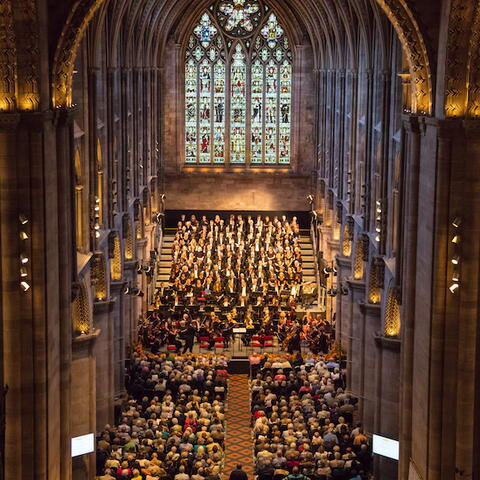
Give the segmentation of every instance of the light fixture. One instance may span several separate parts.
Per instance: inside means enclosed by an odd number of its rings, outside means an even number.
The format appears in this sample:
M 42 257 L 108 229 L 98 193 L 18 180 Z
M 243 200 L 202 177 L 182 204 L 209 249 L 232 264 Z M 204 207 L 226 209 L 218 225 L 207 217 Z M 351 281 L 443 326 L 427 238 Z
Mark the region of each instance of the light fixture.
M 382 211 L 382 210 L 379 206 L 376 210 L 377 213 L 381 213 Z
M 100 233 L 101 232 L 97 231 L 95 232 L 95 236 L 97 239 L 100 238 Z
M 381 229 L 378 225 L 376 228 L 376 232 L 379 233 L 381 232 Z
M 376 203 L 377 206 L 380 206 L 381 204 L 380 200 L 377 200 Z
M 22 225 L 24 225 L 28 223 L 29 221 L 27 217 L 23 214 L 20 214 L 19 216 L 19 220 Z
M 458 255 L 454 255 L 456 256 L 453 256 L 451 260 L 452 264 L 457 265 L 458 265 L 460 261 L 460 257 Z
M 459 283 L 453 283 L 449 288 L 449 289 L 451 293 L 455 293 L 456 291 L 459 287 Z
M 27 277 L 28 275 L 27 269 L 23 267 L 20 270 L 20 276 L 23 278 Z
M 456 269 L 455 269 L 452 276 L 452 280 L 455 282 L 459 282 L 460 280 L 460 274 L 458 270 Z
M 380 235 L 376 235 L 375 240 L 376 242 L 380 242 Z
M 20 257 L 22 265 L 23 264 L 27 264 L 29 262 L 29 258 L 25 254 L 21 254 Z
M 22 281 L 20 284 L 21 287 L 24 292 L 28 291 L 30 289 L 30 285 L 25 281 Z
M 452 224 L 455 228 L 459 228 L 461 226 L 462 222 L 462 221 L 461 217 L 457 217 L 453 220 Z
M 457 244 L 459 244 L 461 239 L 460 235 L 455 235 L 452 240 L 452 243 Z
M 22 231 L 20 233 L 20 239 L 25 241 L 26 240 L 29 238 L 28 234 L 26 232 Z

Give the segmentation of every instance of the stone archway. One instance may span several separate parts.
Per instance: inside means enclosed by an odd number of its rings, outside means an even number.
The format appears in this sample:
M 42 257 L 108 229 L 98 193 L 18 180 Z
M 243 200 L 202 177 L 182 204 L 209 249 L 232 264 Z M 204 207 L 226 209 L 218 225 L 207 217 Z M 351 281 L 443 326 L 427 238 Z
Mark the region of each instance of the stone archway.
M 399 38 L 407 60 L 411 77 L 412 91 L 411 106 L 412 104 L 412 113 L 431 115 L 433 108 L 433 93 L 431 76 L 431 72 L 426 45 L 414 16 L 404 0 L 376 0 L 392 24 Z

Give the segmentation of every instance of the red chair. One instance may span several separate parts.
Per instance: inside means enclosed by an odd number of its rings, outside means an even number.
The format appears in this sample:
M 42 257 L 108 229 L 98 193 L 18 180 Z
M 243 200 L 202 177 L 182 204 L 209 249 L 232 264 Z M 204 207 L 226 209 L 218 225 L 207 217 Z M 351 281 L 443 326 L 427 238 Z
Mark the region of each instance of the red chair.
M 225 348 L 225 338 L 223 337 L 215 337 L 214 340 L 215 344 L 214 345 L 215 349 L 218 348 Z
M 251 339 L 250 346 L 256 348 L 262 348 L 263 346 L 263 336 L 253 335 Z
M 270 335 L 263 337 L 264 347 L 274 347 L 274 337 Z
M 199 347 L 202 348 L 207 348 L 207 350 L 210 346 L 210 342 L 209 344 L 210 338 L 208 337 L 203 336 L 198 338 L 200 343 Z

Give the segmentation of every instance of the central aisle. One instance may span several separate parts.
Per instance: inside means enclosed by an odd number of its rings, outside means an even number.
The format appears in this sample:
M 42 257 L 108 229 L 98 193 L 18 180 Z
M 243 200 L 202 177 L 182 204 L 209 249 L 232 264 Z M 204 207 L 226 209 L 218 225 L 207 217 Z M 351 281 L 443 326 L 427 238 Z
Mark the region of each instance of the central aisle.
M 225 447 L 225 458 L 224 479 L 228 479 L 231 471 L 235 468 L 238 463 L 242 464 L 244 470 L 248 475 L 251 480 L 253 477 L 252 441 L 250 419 L 251 419 L 249 386 L 247 374 L 234 374 L 229 377 L 226 418 L 227 432 Z

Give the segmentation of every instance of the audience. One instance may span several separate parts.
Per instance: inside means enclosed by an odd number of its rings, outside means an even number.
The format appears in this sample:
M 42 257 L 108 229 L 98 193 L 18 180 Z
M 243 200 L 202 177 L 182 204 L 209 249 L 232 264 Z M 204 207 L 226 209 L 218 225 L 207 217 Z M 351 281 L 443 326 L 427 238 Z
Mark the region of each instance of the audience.
M 310 357 L 306 361 L 281 363 L 280 359 L 267 360 L 251 382 L 253 432 L 255 439 L 255 465 L 259 480 L 284 479 L 293 480 L 309 478 L 313 480 L 342 479 L 364 479 L 370 468 L 370 460 L 371 454 L 367 439 L 359 425 L 353 427 L 354 406 L 358 400 L 344 392 L 344 379 L 337 368 L 329 369 L 321 356 L 317 361 Z
M 219 480 L 222 472 L 224 453 L 224 404 L 227 376 L 227 359 L 223 356 L 188 356 L 154 355 L 147 357 L 138 349 L 132 357 L 127 378 L 131 379 L 127 385 L 129 394 L 128 400 L 122 409 L 118 426 L 114 427 L 106 426 L 99 438 L 97 450 L 97 472 L 102 480 L 157 480 L 164 479 L 187 480 Z

